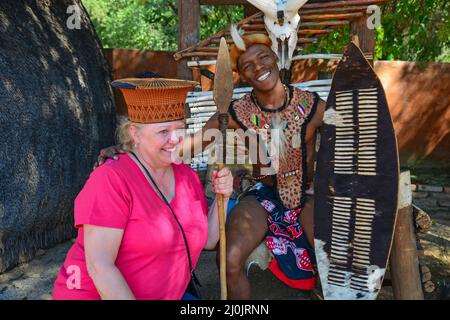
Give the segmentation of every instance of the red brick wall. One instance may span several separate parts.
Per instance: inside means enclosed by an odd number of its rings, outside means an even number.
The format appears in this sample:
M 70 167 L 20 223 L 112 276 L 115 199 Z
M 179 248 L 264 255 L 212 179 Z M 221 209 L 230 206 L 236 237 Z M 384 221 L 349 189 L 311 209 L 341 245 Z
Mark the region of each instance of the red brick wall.
M 398 143 L 401 164 L 405 166 L 419 167 L 450 168 L 450 63 L 421 63 L 398 61 L 376 61 L 374 68 L 384 87 L 393 121 Z M 303 60 L 294 62 L 291 79 L 294 83 L 318 79 L 319 71 L 335 70 L 337 64 L 333 62 L 325 62 L 321 60 Z
M 385 61 L 375 62 L 375 69 L 384 87 L 392 116 L 399 146 L 401 163 L 403 164 L 438 167 L 450 167 L 450 64 L 436 63 L 421 64 L 417 63 L 397 61 L 393 62 Z
M 161 52 L 127 49 L 104 49 L 105 56 L 110 65 L 112 73 L 113 80 L 127 77 L 146 72 L 151 72 L 158 73 L 169 78 L 177 78 L 177 63 L 173 58 L 173 52 Z M 122 96 L 118 90 L 114 89 L 117 110 L 120 115 L 126 114 L 126 108 Z

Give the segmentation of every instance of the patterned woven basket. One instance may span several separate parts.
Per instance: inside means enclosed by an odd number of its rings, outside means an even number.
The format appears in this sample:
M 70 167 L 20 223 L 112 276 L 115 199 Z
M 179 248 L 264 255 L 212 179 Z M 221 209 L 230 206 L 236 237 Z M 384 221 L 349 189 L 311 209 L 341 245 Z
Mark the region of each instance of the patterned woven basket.
M 111 86 L 119 88 L 123 95 L 128 111 L 128 120 L 138 123 L 154 123 L 181 120 L 185 118 L 184 109 L 187 92 L 199 83 L 192 81 L 161 78 L 127 78 L 113 81 Z

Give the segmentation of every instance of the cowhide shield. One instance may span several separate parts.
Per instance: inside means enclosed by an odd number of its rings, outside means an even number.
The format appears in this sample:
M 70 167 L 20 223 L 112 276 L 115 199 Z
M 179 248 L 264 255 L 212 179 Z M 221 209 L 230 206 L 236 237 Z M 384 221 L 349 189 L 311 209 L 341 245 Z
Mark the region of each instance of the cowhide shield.
M 397 208 L 399 170 L 396 138 L 384 91 L 380 81 L 361 51 L 355 44 L 351 43 L 346 49 L 333 78 L 331 89 L 326 105 L 315 177 L 315 205 L 314 214 L 315 250 L 319 274 L 325 299 L 376 299 L 383 279 L 392 241 Z

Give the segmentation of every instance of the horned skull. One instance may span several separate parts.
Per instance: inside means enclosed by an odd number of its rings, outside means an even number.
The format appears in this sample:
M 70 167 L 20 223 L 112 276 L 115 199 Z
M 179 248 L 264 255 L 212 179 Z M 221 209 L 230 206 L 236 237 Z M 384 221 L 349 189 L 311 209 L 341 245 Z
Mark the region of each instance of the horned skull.
M 291 65 L 291 60 L 296 47 L 298 38 L 297 33 L 300 23 L 300 17 L 297 11 L 309 0 L 246 0 L 251 4 L 263 12 L 266 29 L 272 41 L 272 50 L 277 54 L 279 59 L 278 66 L 280 70 L 283 69 L 289 70 Z

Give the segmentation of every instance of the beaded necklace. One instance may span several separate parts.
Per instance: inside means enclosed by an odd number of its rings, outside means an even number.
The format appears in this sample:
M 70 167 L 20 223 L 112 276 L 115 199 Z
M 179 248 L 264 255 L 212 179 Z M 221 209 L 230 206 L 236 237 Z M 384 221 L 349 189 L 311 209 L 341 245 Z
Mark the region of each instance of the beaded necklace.
M 256 114 L 252 114 L 251 116 L 251 120 L 252 124 L 253 124 L 260 129 L 262 128 L 267 129 L 271 128 L 267 120 L 263 118 L 263 117 Z M 289 91 L 288 87 L 284 84 L 283 83 L 283 87 L 285 91 L 285 98 L 283 106 L 279 109 L 285 109 L 288 105 L 290 101 L 289 100 Z M 255 92 L 252 89 L 251 96 L 252 94 L 252 99 L 254 102 L 257 108 L 263 113 L 264 113 L 266 108 L 261 107 L 258 102 Z M 283 129 L 287 129 L 287 121 L 285 121 L 283 125 Z

